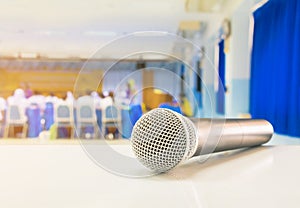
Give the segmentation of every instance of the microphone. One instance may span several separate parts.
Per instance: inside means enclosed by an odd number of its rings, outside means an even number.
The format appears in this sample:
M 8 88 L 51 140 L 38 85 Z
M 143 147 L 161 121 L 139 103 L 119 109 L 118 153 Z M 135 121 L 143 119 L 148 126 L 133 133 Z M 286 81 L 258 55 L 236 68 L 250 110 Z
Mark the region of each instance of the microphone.
M 136 123 L 133 128 L 131 136 L 132 149 L 138 160 L 146 167 L 157 172 L 165 172 L 170 170 L 191 157 L 216 152 L 256 146 L 266 143 L 270 140 L 273 134 L 273 127 L 267 120 L 241 119 L 190 119 L 174 111 L 163 108 L 156 108 L 143 115 Z

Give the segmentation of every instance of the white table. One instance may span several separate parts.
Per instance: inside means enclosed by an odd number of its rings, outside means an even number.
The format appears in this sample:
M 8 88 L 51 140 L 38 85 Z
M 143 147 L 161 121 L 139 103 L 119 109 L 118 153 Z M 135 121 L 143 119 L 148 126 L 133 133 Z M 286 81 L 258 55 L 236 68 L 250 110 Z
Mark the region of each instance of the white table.
M 166 174 L 140 179 L 135 179 L 117 176 L 106 171 L 95 164 L 86 154 L 80 145 L 23 145 L 10 145 L 0 144 L 0 207 L 19 207 L 39 208 L 54 207 L 70 207 L 74 208 L 81 207 L 87 208 L 92 207 L 203 207 L 281 207 L 300 207 L 300 146 L 273 146 L 261 147 L 245 151 L 237 151 L 218 154 L 210 158 L 207 162 L 202 164 L 195 158 Z M 114 145 L 124 151 L 129 151 L 130 145 Z

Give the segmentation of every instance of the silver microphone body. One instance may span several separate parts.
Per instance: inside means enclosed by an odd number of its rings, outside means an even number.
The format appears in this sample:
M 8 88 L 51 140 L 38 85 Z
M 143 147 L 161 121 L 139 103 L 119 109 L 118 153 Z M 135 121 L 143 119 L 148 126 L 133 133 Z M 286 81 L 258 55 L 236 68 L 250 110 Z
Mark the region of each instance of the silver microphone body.
M 217 152 L 255 146 L 263 144 L 270 140 L 273 134 L 273 127 L 268 121 L 264 120 L 240 119 L 190 119 L 169 109 L 157 108 L 143 115 L 135 124 L 131 136 L 131 141 L 133 150 L 139 161 L 148 168 L 157 172 L 164 172 L 170 170 L 191 157 L 201 155 Z
M 196 156 L 204 154 L 208 154 L 213 152 L 217 152 L 236 149 L 249 147 L 261 145 L 268 142 L 271 138 L 273 134 L 273 127 L 268 121 L 260 119 L 191 119 L 194 125 L 197 132 L 198 142 L 197 148 L 193 156 Z

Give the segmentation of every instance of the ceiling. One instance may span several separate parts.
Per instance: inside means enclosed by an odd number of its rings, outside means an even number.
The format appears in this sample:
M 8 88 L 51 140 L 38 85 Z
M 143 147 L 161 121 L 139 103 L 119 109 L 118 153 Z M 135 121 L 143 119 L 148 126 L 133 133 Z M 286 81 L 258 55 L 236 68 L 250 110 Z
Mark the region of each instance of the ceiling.
M 88 56 L 100 47 L 117 38 L 123 35 L 138 31 L 162 31 L 172 33 L 176 33 L 181 21 L 198 21 L 204 22 L 210 19 L 215 12 L 219 12 L 224 5 L 225 0 L 120 0 L 25 0 L 0 0 L 1 5 L 0 10 L 0 55 L 13 55 L 17 53 L 37 53 L 52 56 Z M 171 47 L 171 44 L 166 43 L 165 47 Z

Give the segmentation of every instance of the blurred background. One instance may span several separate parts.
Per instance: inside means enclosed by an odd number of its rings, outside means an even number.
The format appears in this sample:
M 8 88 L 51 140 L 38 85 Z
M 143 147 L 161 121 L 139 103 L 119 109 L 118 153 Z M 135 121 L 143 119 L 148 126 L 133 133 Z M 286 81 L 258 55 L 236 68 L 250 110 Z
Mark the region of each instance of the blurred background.
M 269 120 L 273 124 L 276 134 L 285 141 L 295 141 L 300 135 L 300 76 L 299 71 L 300 3 L 295 0 L 286 1 L 282 0 L 151 0 L 75 0 L 53 1 L 37 0 L 1 1 L 0 14 L 0 120 L 1 124 L 0 133 L 1 138 L 30 138 L 43 139 L 84 138 L 129 139 L 134 124 L 145 112 L 158 107 L 168 108 L 189 117 L 262 118 Z

